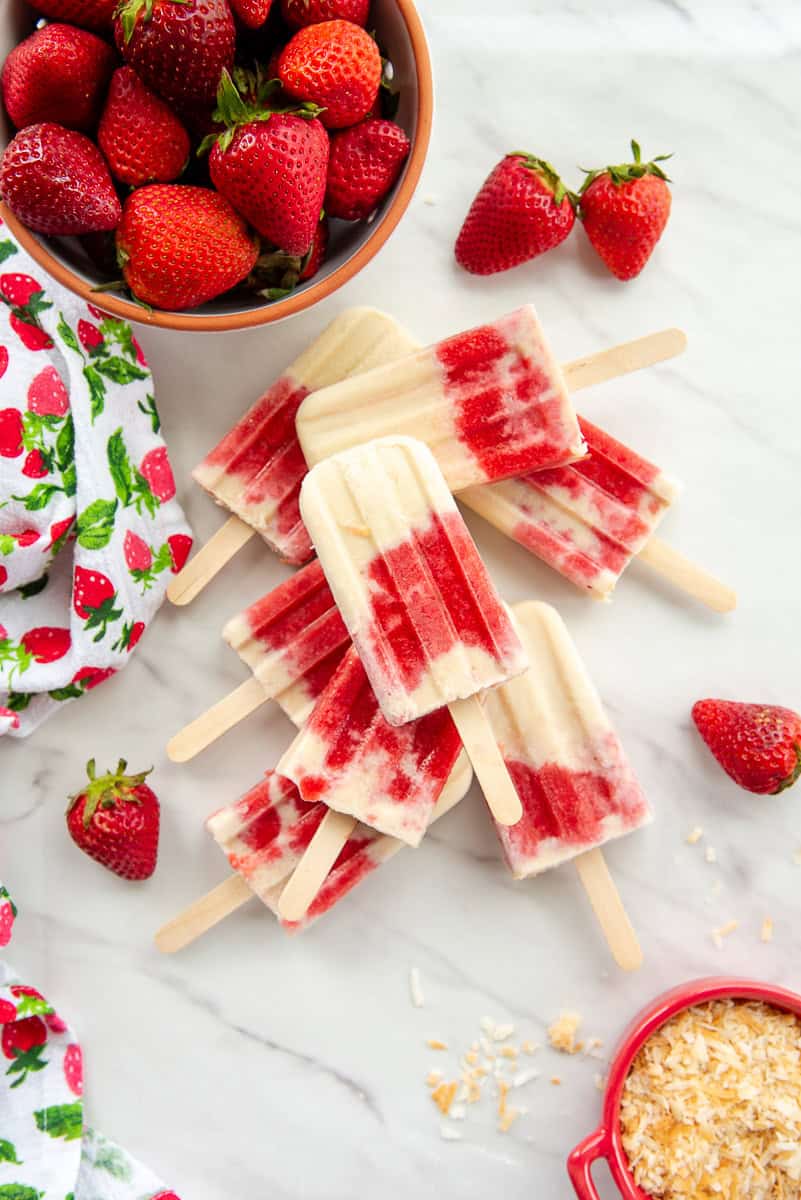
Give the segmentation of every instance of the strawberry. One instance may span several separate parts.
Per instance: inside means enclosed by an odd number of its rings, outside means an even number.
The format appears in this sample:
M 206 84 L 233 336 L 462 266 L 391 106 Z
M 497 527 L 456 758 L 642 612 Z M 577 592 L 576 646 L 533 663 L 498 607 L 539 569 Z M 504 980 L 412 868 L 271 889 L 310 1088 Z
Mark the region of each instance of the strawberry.
M 26 348 L 32 351 L 46 350 L 52 348 L 54 343 L 47 333 L 39 326 L 30 322 L 13 312 L 10 318 L 10 325 Z
M 0 588 L 7 582 L 8 576 L 7 570 L 4 566 L 0 565 Z M 5 637 L 5 632 L 0 632 L 0 641 Z M 1 710 L 4 716 L 5 714 L 5 709 Z
M 170 107 L 141 81 L 132 67 L 121 67 L 114 73 L 98 131 L 98 142 L 107 160 L 112 173 L 120 181 L 135 187 L 150 182 L 171 182 L 181 174 L 189 158 L 190 148 L 189 135 Z
M 61 417 L 65 416 L 69 409 L 69 396 L 59 373 L 56 368 L 51 366 L 43 369 L 34 379 L 29 386 L 27 396 L 27 407 L 28 411 L 44 416 L 49 415 Z
M 49 1031 L 59 1034 L 66 1032 L 68 1027 L 62 1018 L 55 1013 L 49 1013 L 44 1016 L 45 1022 Z
M 75 519 L 74 517 L 68 517 L 52 525 L 49 534 L 50 541 L 47 549 L 59 549 L 65 540 L 72 526 Z
M 39 449 L 34 449 L 27 454 L 22 469 L 22 474 L 28 478 L 39 479 L 45 476 L 49 473 L 48 467 L 42 454 Z
M 52 303 L 45 299 L 44 291 L 40 283 L 29 275 L 17 273 L 0 274 L 0 300 L 11 308 L 10 324 L 27 348 L 34 351 L 52 348 L 54 342 L 39 324 L 39 317 L 42 312 L 52 307 Z
M 80 1097 L 83 1093 L 83 1065 L 81 1047 L 73 1043 L 68 1046 L 65 1053 L 63 1066 L 65 1078 L 67 1085 L 74 1095 Z
M 335 19 L 342 19 L 363 27 L 366 26 L 369 13 L 370 0 L 281 0 L 281 11 L 284 19 L 289 26 L 296 29 L 305 26 Z
M 229 290 L 248 275 L 258 256 L 258 245 L 241 218 L 223 197 L 206 188 L 177 185 L 151 185 L 134 192 L 126 201 L 117 234 L 117 245 L 127 285 L 140 301 L 162 308 L 178 310 L 195 307 Z
M 35 544 L 39 539 L 39 532 L 35 529 L 30 529 L 17 533 L 13 533 L 9 535 L 16 540 L 20 548 L 25 548 Z
M 664 154 L 647 163 L 642 163 L 640 147 L 635 140 L 631 142 L 634 162 L 587 172 L 580 193 L 580 215 L 591 244 L 612 273 L 620 280 L 628 280 L 638 275 L 647 263 L 666 226 L 671 211 L 671 193 L 668 185 L 669 179 L 659 164 L 672 156 Z
M 375 102 L 382 76 L 381 56 L 375 41 L 360 27 L 344 20 L 333 20 L 301 28 L 286 45 L 279 58 L 279 78 L 284 89 L 289 96 L 318 105 L 324 109 L 320 119 L 327 128 L 340 128 L 354 124 L 366 117 Z
M 104 160 L 96 146 L 84 135 L 51 123 L 30 126 L 18 133 L 5 150 L 0 167 L 0 194 L 15 214 L 34 231 L 55 236 L 77 235 L 116 228 L 120 218 L 120 205 Z
M 184 534 L 175 534 L 168 537 L 167 542 L 172 563 L 171 571 L 175 574 L 181 571 L 187 560 L 192 549 L 193 541 L 191 536 Z
M 13 1062 L 6 1072 L 6 1076 L 16 1076 L 10 1087 L 15 1088 L 21 1085 L 30 1073 L 39 1072 L 47 1066 L 47 1061 L 42 1057 L 47 1040 L 47 1027 L 40 1017 L 34 1016 L 3 1025 L 1 1043 L 4 1056 Z
M 113 646 L 114 651 L 118 651 L 124 649 L 129 653 L 133 650 L 138 643 L 146 629 L 145 624 L 140 621 L 129 624 L 125 622 L 122 633 Z
M 7 370 L 9 361 L 9 353 L 7 347 L 3 346 L 0 346 L 0 379 L 4 376 Z
M 324 214 L 316 228 L 313 242 L 299 275 L 299 282 L 304 282 L 312 278 L 316 275 L 327 255 L 330 233 L 330 228 L 328 219 Z
M 99 31 L 110 30 L 119 0 L 36 0 L 35 6 L 38 12 L 48 17 L 82 27 Z
M 5 1000 L 0 1000 L 0 1025 L 5 1025 L 16 1020 L 16 1006 Z
M 97 668 L 88 666 L 79 669 L 72 678 L 71 683 L 80 685 L 84 691 L 91 691 L 102 683 L 116 674 L 116 668 Z
M 162 1191 L 152 1195 L 147 1200 L 181 1200 L 174 1191 Z
M 692 710 L 692 717 L 699 732 L 713 754 L 728 775 L 742 788 L 758 794 L 776 794 L 792 786 L 801 774 L 801 715 L 784 707 L 707 699 L 696 702 Z
M 89 132 L 97 125 L 104 96 L 114 68 L 115 56 L 111 46 L 92 33 L 65 24 L 51 24 L 37 30 L 13 49 L 6 59 L 2 73 L 2 90 L 5 107 L 17 129 L 42 122 L 55 122 L 68 128 Z
M 456 241 L 455 254 L 459 264 L 471 273 L 483 275 L 504 271 L 530 260 L 560 244 L 570 234 L 575 222 L 575 197 L 567 190 L 553 167 L 542 159 L 523 153 L 505 155 L 488 177 L 473 202 Z
M 84 319 L 80 319 L 78 323 L 77 330 L 79 340 L 84 349 L 90 354 L 104 346 L 105 340 L 101 331 L 94 325 Z
M 123 610 L 114 607 L 117 597 L 116 589 L 110 579 L 102 573 L 77 566 L 74 573 L 73 590 L 73 606 L 76 613 L 85 623 L 86 632 L 97 630 L 93 641 L 98 642 L 106 635 L 109 624 L 119 619 Z
M 0 884 L 0 948 L 7 946 L 11 939 L 14 923 L 17 913 L 16 907 L 7 890 Z M 13 729 L 19 728 L 19 715 L 8 708 L 0 708 L 0 715 L 11 719 Z M 13 1020 L 16 1016 L 16 1007 L 12 1016 L 4 1015 L 0 1008 L 0 1023 L 4 1023 L 9 1019 Z
M 131 571 L 148 571 L 152 564 L 152 553 L 147 543 L 138 535 L 129 530 L 126 533 L 124 541 L 124 553 L 126 564 Z
M 15 408 L 0 410 L 0 458 L 17 458 L 23 453 L 23 425 L 21 413 Z
M 325 207 L 329 216 L 347 220 L 366 219 L 384 198 L 394 184 L 410 151 L 411 143 L 403 129 L 390 120 L 369 119 L 352 128 L 336 134 L 332 137 L 325 203 Z
M 286 253 L 305 255 L 311 246 L 323 203 L 329 148 L 328 136 L 313 112 L 273 112 L 269 108 L 248 104 L 239 93 L 227 71 L 221 82 L 215 118 L 228 127 L 214 142 L 209 161 L 211 179 L 218 191 L 267 239 Z M 261 89 L 264 104 L 268 104 L 271 84 Z
M 87 766 L 89 783 L 70 800 L 67 812 L 67 827 L 73 841 L 85 853 L 118 876 L 130 880 L 144 880 L 152 876 L 157 862 L 160 815 L 159 802 L 154 792 L 144 783 L 150 771 L 127 776 L 125 760 L 120 760 L 116 770 L 97 778 L 94 759 Z
M 264 25 L 268 18 L 274 0 L 230 0 L 233 10 L 247 28 L 256 29 Z
M 146 480 L 155 496 L 163 503 L 171 499 L 175 496 L 176 489 L 173 475 L 166 447 L 161 446 L 148 452 L 144 457 L 139 467 L 139 472 Z
M 114 27 L 115 39 L 122 56 L 135 70 L 144 83 L 195 125 L 201 124 L 213 108 L 222 71 L 233 67 L 235 48 L 235 23 L 227 0 L 123 0 L 118 9 Z
M 21 639 L 21 644 L 27 652 L 38 664 L 46 664 L 59 660 L 67 654 L 71 647 L 71 636 L 68 629 L 53 627 L 37 627 L 25 633 Z

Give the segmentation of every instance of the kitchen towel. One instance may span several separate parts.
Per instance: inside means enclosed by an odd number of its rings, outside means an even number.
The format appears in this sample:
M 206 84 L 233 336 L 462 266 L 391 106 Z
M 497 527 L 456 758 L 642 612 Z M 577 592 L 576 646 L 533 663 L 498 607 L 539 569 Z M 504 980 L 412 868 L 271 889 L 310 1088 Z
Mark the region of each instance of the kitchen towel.
M 0 735 L 25 736 L 67 701 L 83 696 L 124 666 L 164 598 L 168 577 L 182 568 L 191 548 L 191 536 L 175 494 L 175 483 L 160 428 L 151 373 L 129 325 L 80 300 L 44 275 L 0 221 Z

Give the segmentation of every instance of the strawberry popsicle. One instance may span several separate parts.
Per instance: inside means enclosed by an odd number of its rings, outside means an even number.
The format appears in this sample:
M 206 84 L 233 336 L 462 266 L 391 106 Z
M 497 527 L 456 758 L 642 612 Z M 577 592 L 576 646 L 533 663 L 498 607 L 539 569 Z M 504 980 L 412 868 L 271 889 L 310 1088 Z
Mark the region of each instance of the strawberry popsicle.
M 579 462 L 488 485 L 470 488 L 459 494 L 459 500 L 595 598 L 608 599 L 625 567 L 646 545 L 680 489 L 677 483 L 653 464 L 582 417 L 579 423 L 590 453 Z
M 424 440 L 435 456 L 452 491 L 570 462 L 583 456 L 585 448 L 562 372 L 549 350 L 533 307 L 526 306 L 489 324 L 458 335 L 385 366 L 314 393 L 303 401 L 297 415 L 297 431 L 304 454 L 310 466 L 356 445 L 388 435 L 408 435 Z
M 648 804 L 562 620 L 551 606 L 530 602 L 513 608 L 514 619 L 530 658 L 531 668 L 522 676 L 487 694 L 486 709 L 523 805 L 523 818 L 514 828 L 497 827 L 509 866 L 516 879 L 531 876 L 641 827 L 652 819 Z
M 382 714 L 358 654 L 351 646 L 304 726 L 275 769 L 296 784 L 304 801 L 323 801 L 330 808 L 356 818 L 364 824 L 416 847 L 420 843 L 431 818 L 431 813 L 463 746 L 447 709 L 441 709 L 399 727 L 389 725 Z

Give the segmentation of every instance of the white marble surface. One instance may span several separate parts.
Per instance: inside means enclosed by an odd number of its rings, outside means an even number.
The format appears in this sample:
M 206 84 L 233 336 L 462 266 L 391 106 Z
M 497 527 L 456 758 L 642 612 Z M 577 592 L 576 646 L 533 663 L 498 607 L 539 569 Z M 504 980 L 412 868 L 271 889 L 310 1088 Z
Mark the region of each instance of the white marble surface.
M 305 938 L 287 941 L 256 902 L 173 961 L 159 958 L 150 941 L 158 924 L 227 874 L 201 820 L 273 764 L 291 732 L 281 715 L 264 711 L 188 767 L 170 766 L 162 749 L 168 735 L 246 676 L 218 636 L 223 620 L 286 573 L 255 545 L 188 611 L 165 611 L 125 673 L 29 739 L 0 747 L 2 864 L 22 911 L 12 959 L 76 1020 L 86 1042 L 90 1112 L 99 1125 L 171 1179 L 186 1200 L 256 1197 L 344 1200 L 356 1197 L 567 1197 L 564 1155 L 597 1121 L 596 1064 L 542 1054 L 543 1079 L 526 1089 L 530 1112 L 506 1138 L 496 1133 L 490 1110 L 472 1113 L 463 1144 L 445 1144 L 422 1080 L 434 1058 L 423 1042 L 432 1033 L 463 1046 L 487 1013 L 538 1039 L 561 1007 L 577 1008 L 608 1045 L 640 1005 L 666 986 L 708 972 L 741 972 L 800 987 L 798 912 L 801 791 L 764 801 L 739 792 L 715 767 L 689 725 L 690 704 L 710 693 L 800 706 L 798 621 L 801 442 L 797 415 L 801 21 L 796 3 L 654 0 L 497 1 L 422 0 L 438 76 L 438 116 L 427 171 L 410 212 L 377 262 L 321 309 L 275 329 L 202 339 L 143 332 L 185 501 L 200 538 L 217 528 L 221 515 L 188 481 L 189 469 L 262 387 L 327 320 L 348 303 L 382 304 L 427 340 L 533 299 L 564 359 L 670 324 L 687 328 L 691 348 L 681 361 L 582 397 L 585 412 L 653 456 L 687 483 L 684 497 L 664 527 L 665 537 L 741 589 L 741 608 L 729 619 L 714 618 L 633 567 L 610 607 L 596 607 L 525 554 L 473 521 L 481 545 L 509 600 L 538 596 L 559 605 L 583 651 L 656 810 L 654 827 L 609 849 L 608 858 L 643 940 L 647 965 L 628 978 L 613 969 L 571 868 L 522 886 L 506 876 L 478 795 L 442 823 L 418 852 L 403 854 Z M 600 270 L 580 233 L 539 263 L 482 283 L 457 272 L 450 251 L 461 216 L 483 175 L 505 149 L 528 147 L 563 167 L 621 159 L 633 133 L 650 153 L 674 149 L 675 207 L 664 241 L 641 279 L 623 286 Z M 113 758 L 154 765 L 165 816 L 160 871 L 147 886 L 126 886 L 81 857 L 66 838 L 62 808 L 88 757 Z M 428 1006 L 412 1009 L 406 981 L 412 963 L 421 969 Z M 718 865 L 683 839 L 696 822 L 706 828 Z M 731 918 L 741 927 L 716 951 L 708 934 Z M 777 922 L 773 945 L 758 941 L 764 915 Z

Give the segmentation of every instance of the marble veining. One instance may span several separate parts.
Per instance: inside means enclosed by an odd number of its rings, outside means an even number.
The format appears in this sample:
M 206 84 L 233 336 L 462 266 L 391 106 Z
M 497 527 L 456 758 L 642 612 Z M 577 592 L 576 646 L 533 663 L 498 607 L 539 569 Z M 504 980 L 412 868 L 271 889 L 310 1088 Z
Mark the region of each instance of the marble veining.
M 259 392 L 335 314 L 351 303 L 384 306 L 424 342 L 533 301 L 559 357 L 565 360 L 673 324 L 687 329 L 690 348 L 680 361 L 581 394 L 580 410 L 685 482 L 660 534 L 740 590 L 741 606 L 731 619 L 714 618 L 633 563 L 610 606 L 595 605 L 476 517 L 468 520 L 507 600 L 542 599 L 560 607 L 655 810 L 655 825 L 609 847 L 607 858 L 642 938 L 646 966 L 631 978 L 614 970 L 571 865 L 516 885 L 505 872 L 491 823 L 475 791 L 416 851 L 406 849 L 303 938 L 286 939 L 255 900 L 184 954 L 166 961 L 151 946 L 157 925 L 226 877 L 227 864 L 202 827 L 207 814 L 249 788 L 289 744 L 292 728 L 275 706 L 266 706 L 190 765 L 172 766 L 162 749 L 168 736 L 248 676 L 219 635 L 225 620 L 289 573 L 254 541 L 188 610 L 164 610 L 124 673 L 24 742 L 0 744 L 0 871 L 22 908 L 10 961 L 54 998 L 81 1031 L 93 1119 L 175 1185 L 185 1200 L 351 1200 L 361 1198 L 568 1200 L 564 1155 L 599 1119 L 598 1062 L 541 1051 L 533 1063 L 543 1074 L 514 1098 L 530 1110 L 504 1138 L 488 1106 L 470 1113 L 462 1143 L 445 1143 L 423 1079 L 437 1062 L 425 1039 L 447 1040 L 451 1067 L 487 1013 L 536 1041 L 563 1007 L 584 1013 L 586 1033 L 612 1045 L 638 1007 L 675 982 L 710 973 L 752 974 L 801 989 L 799 792 L 764 800 L 741 793 L 720 773 L 690 727 L 691 702 L 710 693 L 799 706 L 798 612 L 801 443 L 798 418 L 797 283 L 801 220 L 791 200 L 801 187 L 801 8 L 790 0 L 576 0 L 558 5 L 546 0 L 420 0 L 435 62 L 438 105 L 431 156 L 412 208 L 383 252 L 347 289 L 311 313 L 271 329 L 202 338 L 142 330 L 183 500 L 199 538 L 209 537 L 223 517 L 188 474 Z M 622 286 L 601 268 L 578 230 L 557 252 L 504 276 L 478 281 L 458 271 L 451 247 L 469 200 L 502 151 L 525 147 L 553 161 L 576 186 L 583 166 L 621 160 L 633 134 L 649 154 L 674 150 L 675 209 L 664 241 L 641 279 Z M 126 886 L 80 856 L 65 836 L 63 809 L 89 757 L 111 762 L 123 754 L 137 768 L 151 764 L 163 807 L 162 864 L 150 884 Z M 419 967 L 427 1006 L 411 1007 L 409 966 Z M 740 927 L 716 950 L 710 933 L 734 918 Z M 758 938 L 765 916 L 776 922 L 773 943 Z M 697 824 L 706 834 L 695 847 L 684 839 Z

